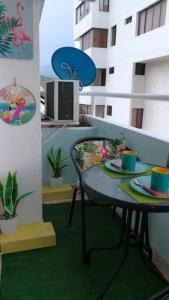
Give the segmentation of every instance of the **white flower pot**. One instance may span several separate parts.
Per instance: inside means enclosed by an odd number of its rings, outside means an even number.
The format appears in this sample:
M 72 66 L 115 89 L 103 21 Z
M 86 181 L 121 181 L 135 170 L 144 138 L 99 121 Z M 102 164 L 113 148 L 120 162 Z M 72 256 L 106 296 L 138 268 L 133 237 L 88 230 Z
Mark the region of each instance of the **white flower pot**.
M 9 234 L 15 232 L 18 224 L 18 215 L 14 217 L 7 220 L 3 219 L 0 219 L 0 228 L 2 233 L 5 234 Z
M 54 178 L 56 177 L 50 177 L 50 184 L 52 188 L 55 188 L 60 186 L 63 185 L 63 177 Z

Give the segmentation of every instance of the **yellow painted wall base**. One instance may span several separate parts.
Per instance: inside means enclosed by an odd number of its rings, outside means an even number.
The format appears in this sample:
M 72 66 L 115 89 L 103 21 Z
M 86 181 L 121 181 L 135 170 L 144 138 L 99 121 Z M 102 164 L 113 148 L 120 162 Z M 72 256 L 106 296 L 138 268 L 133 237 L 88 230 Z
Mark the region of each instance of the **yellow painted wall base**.
M 46 203 L 49 201 L 52 201 L 64 199 L 71 199 L 72 197 L 73 192 L 72 188 L 70 184 L 63 184 L 62 186 L 55 188 L 53 188 L 49 185 L 43 186 L 43 202 Z
M 56 237 L 55 232 L 53 228 L 52 223 L 48 222 L 43 222 L 45 223 L 35 224 L 30 224 L 19 226 L 17 229 L 17 231 L 11 234 L 3 235 L 5 234 L 0 234 L 0 244 L 1 252 L 5 254 L 10 253 L 23 251 L 41 248 L 52 246 L 56 245 Z

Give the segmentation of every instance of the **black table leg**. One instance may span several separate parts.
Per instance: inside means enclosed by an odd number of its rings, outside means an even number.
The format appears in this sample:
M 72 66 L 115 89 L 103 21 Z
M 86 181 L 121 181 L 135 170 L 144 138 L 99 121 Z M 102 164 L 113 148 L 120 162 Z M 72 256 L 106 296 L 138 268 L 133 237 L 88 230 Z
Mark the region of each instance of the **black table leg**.
M 121 247 L 122 246 L 124 242 L 123 240 L 126 224 L 126 217 L 127 209 L 123 209 L 122 214 L 122 220 L 121 229 L 120 238 L 118 242 L 114 245 L 109 247 L 101 247 L 93 248 L 89 249 L 86 255 L 85 263 L 86 262 L 88 265 L 90 262 L 90 258 L 91 254 L 95 251 L 112 250 L 114 250 Z
M 134 230 L 134 234 L 137 235 L 138 235 L 139 228 L 140 218 L 140 211 L 136 211 L 135 219 Z
M 146 220 L 145 213 L 142 213 L 141 224 L 140 228 L 139 241 L 139 248 L 140 250 L 144 249 L 144 244 L 145 230 L 145 222 Z
M 76 197 L 78 190 L 78 188 L 76 187 L 74 187 L 72 200 L 71 207 L 70 211 L 69 220 L 68 226 L 71 226 L 73 214 L 74 213 L 74 209 Z
M 140 232 L 139 243 L 139 247 L 140 253 L 144 263 L 148 266 L 159 279 L 165 283 L 167 283 L 167 282 L 155 265 L 152 262 L 152 250 L 150 245 L 148 227 L 148 212 L 142 212 L 141 227 Z M 145 251 L 148 255 L 148 258 L 146 254 L 145 256 Z
M 82 221 L 82 249 L 83 263 L 86 264 L 87 264 L 86 253 L 86 213 L 85 209 L 84 196 L 84 192 L 82 188 L 81 189 L 81 205 Z
M 144 251 L 148 254 L 148 258 L 151 263 L 152 259 L 152 250 L 150 245 L 149 236 L 148 219 L 148 212 L 142 212 L 141 223 L 139 237 L 139 247 L 140 251 Z
M 113 273 L 111 277 L 103 289 L 100 294 L 97 298 L 97 300 L 102 300 L 108 291 L 112 284 L 115 279 L 121 270 L 126 260 L 128 252 L 128 248 L 130 239 L 131 226 L 132 218 L 132 210 L 128 210 L 126 226 L 125 235 L 123 242 L 124 242 L 124 250 L 122 258 L 120 263 L 118 267 Z
M 145 247 L 144 247 L 146 252 L 148 253 L 148 258 L 150 262 L 152 262 L 152 258 L 153 254 L 152 249 L 150 245 L 149 236 L 149 227 L 148 216 L 148 212 L 145 212 Z
M 163 300 L 167 299 L 165 300 L 169 299 L 169 285 L 166 286 L 166 287 L 159 292 L 147 299 L 148 300 L 159 300 L 162 299 L 160 300 L 164 299 Z
M 122 238 L 125 232 L 126 224 L 127 211 L 128 210 L 123 208 L 122 215 L 122 225 L 121 238 Z

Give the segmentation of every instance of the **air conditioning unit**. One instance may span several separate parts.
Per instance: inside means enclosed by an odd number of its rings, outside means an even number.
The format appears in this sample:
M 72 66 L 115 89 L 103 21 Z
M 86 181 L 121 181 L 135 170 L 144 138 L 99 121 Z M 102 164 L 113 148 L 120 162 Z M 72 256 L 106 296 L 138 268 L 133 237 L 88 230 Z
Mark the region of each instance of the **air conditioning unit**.
M 56 80 L 52 81 L 46 82 L 46 97 L 45 95 L 46 103 L 45 112 L 46 118 L 57 123 L 58 124 L 70 124 L 68 123 L 78 124 L 79 122 L 79 81 L 77 80 Z

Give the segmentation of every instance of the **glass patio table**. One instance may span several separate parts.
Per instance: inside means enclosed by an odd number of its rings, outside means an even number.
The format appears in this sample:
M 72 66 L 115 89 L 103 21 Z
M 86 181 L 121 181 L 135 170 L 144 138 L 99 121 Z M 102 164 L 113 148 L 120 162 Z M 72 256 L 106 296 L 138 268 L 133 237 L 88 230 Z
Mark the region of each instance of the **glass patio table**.
M 162 277 L 158 271 L 152 263 L 152 250 L 150 246 L 149 240 L 148 227 L 148 215 L 151 213 L 165 213 L 169 212 L 169 201 L 158 200 L 155 204 L 151 197 L 146 203 L 141 203 L 137 201 L 133 198 L 126 192 L 120 188 L 119 184 L 124 183 L 128 183 L 131 179 L 131 175 L 126 174 L 126 177 L 120 178 L 113 178 L 105 173 L 99 165 L 96 165 L 84 171 L 82 175 L 82 185 L 83 189 L 82 196 L 82 203 L 83 201 L 84 191 L 92 202 L 92 198 L 95 204 L 111 205 L 117 207 L 122 208 L 122 218 L 121 233 L 119 241 L 117 243 L 112 249 L 116 249 L 119 247 L 123 246 L 123 254 L 120 261 L 117 269 L 112 272 L 112 275 L 98 297 L 97 296 L 97 300 L 103 299 L 117 275 L 118 275 L 124 264 L 126 260 L 129 246 L 134 246 L 138 248 L 145 259 L 145 255 L 142 253 L 146 253 L 146 262 L 158 276 L 162 278 Z M 100 249 L 90 249 L 87 254 L 88 257 L 91 253 L 91 252 Z M 132 219 L 134 218 L 134 224 Z

